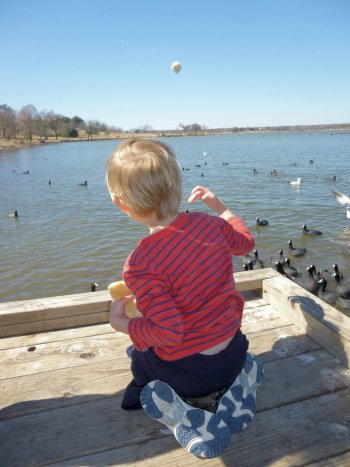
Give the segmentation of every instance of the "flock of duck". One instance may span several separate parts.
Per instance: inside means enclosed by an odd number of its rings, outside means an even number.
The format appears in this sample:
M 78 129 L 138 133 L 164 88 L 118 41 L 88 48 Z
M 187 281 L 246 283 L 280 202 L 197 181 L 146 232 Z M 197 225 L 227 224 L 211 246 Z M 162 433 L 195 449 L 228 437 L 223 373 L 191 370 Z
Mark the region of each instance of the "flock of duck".
M 300 247 L 294 247 L 292 241 L 288 240 L 288 255 L 284 255 L 283 249 L 279 250 L 277 258 L 269 258 L 269 263 L 268 267 L 273 266 L 279 273 L 301 286 L 327 303 L 345 309 L 350 310 L 350 285 L 342 285 L 344 277 L 340 272 L 337 264 L 333 264 L 332 271 L 325 269 L 317 271 L 316 266 L 313 264 L 306 268 L 306 275 L 295 267 L 291 265 L 290 257 L 300 257 L 306 255 L 306 248 Z M 247 271 L 264 268 L 266 262 L 259 258 L 258 250 L 255 249 L 252 254 L 245 255 L 243 258 L 243 269 Z M 302 228 L 302 233 L 306 235 L 315 236 L 322 235 L 321 231 L 314 229 L 308 229 L 306 224 Z M 259 216 L 256 220 L 256 224 L 260 226 L 264 226 L 268 225 L 268 220 L 259 220 Z
M 290 257 L 299 257 L 305 255 L 307 249 L 295 247 L 290 239 L 288 245 L 288 256 L 284 256 L 283 250 L 279 250 L 277 259 L 270 258 L 269 263 L 273 265 L 278 272 L 320 298 L 329 304 L 337 306 L 344 309 L 350 309 L 350 285 L 341 285 L 344 278 L 340 272 L 337 264 L 333 264 L 333 270 L 331 271 L 324 269 L 317 271 L 316 266 L 313 264 L 306 268 L 306 277 L 291 264 Z M 264 262 L 259 258 L 258 251 L 254 250 L 252 255 L 246 255 L 243 259 L 243 269 L 248 270 L 257 269 L 265 267 Z M 332 190 L 332 192 L 338 202 L 346 207 L 346 216 L 350 220 L 350 198 L 342 193 Z M 314 229 L 308 229 L 307 225 L 303 225 L 302 229 L 302 233 L 306 235 L 315 236 L 322 235 L 321 231 Z M 289 185 L 296 187 L 301 187 L 302 177 L 297 177 L 297 180 L 288 181 Z M 268 226 L 268 220 L 256 217 L 256 226 Z M 274 170 L 270 172 L 272 176 L 278 175 L 278 171 Z M 336 181 L 338 177 L 334 176 L 329 181 Z M 258 173 L 256 169 L 252 169 L 254 174 Z M 315 162 L 310 159 L 310 163 Z

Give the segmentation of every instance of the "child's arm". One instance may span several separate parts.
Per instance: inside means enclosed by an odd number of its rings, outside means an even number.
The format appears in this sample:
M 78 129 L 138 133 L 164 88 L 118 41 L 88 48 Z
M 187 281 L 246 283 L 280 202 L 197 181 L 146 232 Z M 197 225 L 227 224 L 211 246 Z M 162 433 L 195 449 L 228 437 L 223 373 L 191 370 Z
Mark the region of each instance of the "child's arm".
M 196 186 L 192 191 L 191 195 L 188 199 L 188 203 L 193 203 L 197 198 L 203 202 L 211 209 L 215 211 L 217 215 L 227 220 L 229 217 L 233 216 L 232 212 L 228 209 L 221 199 L 219 198 L 207 188 L 200 186 Z
M 227 222 L 223 228 L 223 232 L 231 249 L 233 255 L 241 256 L 250 252 L 254 248 L 255 244 L 254 238 L 245 225 L 242 219 L 229 210 L 220 198 L 219 198 L 206 187 L 196 186 L 192 191 L 191 195 L 188 199 L 189 204 L 198 199 L 205 203 L 209 208 L 213 210 L 222 218 Z
M 109 321 L 111 326 L 116 330 L 124 333 L 129 335 L 128 328 L 130 319 L 125 316 L 124 311 L 124 307 L 128 299 L 126 298 L 119 299 L 121 300 L 111 302 L 109 317 Z

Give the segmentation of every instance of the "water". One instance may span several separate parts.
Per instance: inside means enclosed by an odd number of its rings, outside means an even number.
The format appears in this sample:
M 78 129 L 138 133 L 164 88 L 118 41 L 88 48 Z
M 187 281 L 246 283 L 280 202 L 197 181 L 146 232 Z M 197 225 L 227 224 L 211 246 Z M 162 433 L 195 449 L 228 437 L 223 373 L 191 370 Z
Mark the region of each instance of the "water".
M 111 201 L 104 182 L 105 161 L 119 141 L 98 141 L 55 144 L 0 154 L 0 191 L 1 195 L 0 216 L 0 302 L 90 291 L 91 282 L 97 282 L 100 290 L 106 289 L 110 282 L 120 279 L 125 258 L 147 231 L 142 225 L 136 224 L 117 210 Z M 254 234 L 260 258 L 270 267 L 270 257 L 276 258 L 279 248 L 288 253 L 288 240 L 292 240 L 294 245 L 308 248 L 305 257 L 290 260 L 293 265 L 302 271 L 313 262 L 317 268 L 331 269 L 335 262 L 346 278 L 350 278 L 350 222 L 346 217 L 345 208 L 338 203 L 331 193 L 332 188 L 350 196 L 350 172 L 347 168 L 350 143 L 350 132 L 286 132 L 195 137 L 164 138 L 175 150 L 183 170 L 184 190 L 183 210 L 187 208 L 186 200 L 193 186 L 200 184 L 208 186 L 219 195 L 234 212 L 242 217 Z M 302 224 L 324 232 L 320 237 L 309 237 L 302 234 Z M 287 182 L 302 176 L 301 188 L 292 188 Z M 267 227 L 256 227 L 255 222 L 257 216 L 270 222 Z M 236 270 L 242 270 L 242 261 L 238 258 L 234 260 Z M 19 210 L 19 218 L 8 218 L 7 213 Z M 191 205 L 190 210 L 204 209 L 204 204 Z M 78 186 L 87 179 L 88 186 Z M 336 174 L 337 182 L 329 181 Z M 273 170 L 278 172 L 277 176 L 270 175 Z

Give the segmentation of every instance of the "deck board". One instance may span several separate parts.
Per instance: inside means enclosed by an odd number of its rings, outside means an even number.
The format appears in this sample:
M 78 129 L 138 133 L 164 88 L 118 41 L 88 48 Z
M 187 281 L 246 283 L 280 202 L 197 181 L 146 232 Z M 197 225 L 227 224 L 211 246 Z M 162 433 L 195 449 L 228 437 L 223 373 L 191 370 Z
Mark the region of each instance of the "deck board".
M 104 466 L 108 465 L 163 466 L 193 466 L 206 464 L 212 466 L 261 466 L 350 465 L 350 370 L 318 342 L 306 334 L 306 330 L 293 319 L 293 315 L 281 312 L 280 307 L 269 304 L 268 297 L 249 292 L 241 281 L 247 299 L 243 327 L 250 343 L 250 348 L 264 364 L 265 378 L 258 392 L 258 410 L 253 423 L 242 433 L 235 435 L 221 457 L 208 460 L 199 460 L 181 448 L 173 437 L 165 434 L 163 426 L 150 418 L 142 411 L 126 412 L 119 409 L 123 392 L 131 377 L 130 362 L 125 353 L 125 348 L 130 342 L 127 336 L 114 332 L 106 322 L 76 328 L 0 338 L 0 465 L 15 467 L 47 465 L 66 466 Z M 259 289 L 255 276 L 254 288 Z

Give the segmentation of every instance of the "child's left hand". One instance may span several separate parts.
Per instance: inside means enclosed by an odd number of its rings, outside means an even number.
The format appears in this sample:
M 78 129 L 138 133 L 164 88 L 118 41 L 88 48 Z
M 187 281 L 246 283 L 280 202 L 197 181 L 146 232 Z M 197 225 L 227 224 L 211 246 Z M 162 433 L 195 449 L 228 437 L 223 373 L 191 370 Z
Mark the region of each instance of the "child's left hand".
M 110 307 L 109 319 L 110 325 L 116 330 L 128 334 L 128 324 L 130 320 L 126 317 L 124 313 L 124 309 L 125 305 L 128 300 L 129 299 L 125 297 L 117 301 L 112 301 Z

